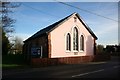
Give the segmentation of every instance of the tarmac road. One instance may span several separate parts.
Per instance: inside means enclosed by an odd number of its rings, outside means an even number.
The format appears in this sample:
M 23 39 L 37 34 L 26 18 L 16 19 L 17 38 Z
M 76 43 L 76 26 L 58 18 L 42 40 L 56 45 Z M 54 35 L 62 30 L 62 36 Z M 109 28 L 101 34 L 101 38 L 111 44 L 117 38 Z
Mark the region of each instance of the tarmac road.
M 77 78 L 119 78 L 120 66 L 118 59 L 118 57 L 111 57 L 113 58 L 109 61 L 99 62 L 93 62 L 78 64 L 73 64 L 63 65 L 53 66 L 38 68 L 34 68 L 14 69 L 8 70 L 10 69 L 4 70 L 3 69 L 2 77 L 3 79 L 10 78 L 8 79 L 13 78 L 20 78 L 18 79 L 25 78 L 33 79 L 38 78 L 38 79 L 41 78 L 68 78 L 72 79 Z

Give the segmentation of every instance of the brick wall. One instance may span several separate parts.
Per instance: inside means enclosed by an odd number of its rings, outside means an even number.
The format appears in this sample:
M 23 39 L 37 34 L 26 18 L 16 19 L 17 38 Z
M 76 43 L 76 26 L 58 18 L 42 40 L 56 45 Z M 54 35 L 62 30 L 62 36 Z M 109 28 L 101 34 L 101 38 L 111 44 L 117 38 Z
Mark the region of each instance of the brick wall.
M 89 62 L 96 61 L 94 62 L 99 61 L 106 61 L 111 59 L 110 55 L 96 55 L 92 56 L 84 56 L 74 57 L 70 57 L 56 58 L 32 58 L 31 61 L 31 65 L 35 67 L 46 66 L 54 65 L 65 64 L 76 64 Z
M 51 34 L 49 32 L 48 39 L 48 44 L 47 42 L 48 46 L 48 58 L 51 58 Z
M 78 57 L 70 57 L 56 58 L 32 58 L 31 63 L 31 65 L 36 67 L 39 66 L 46 66 L 53 65 L 66 64 L 77 64 L 82 63 L 89 62 L 93 61 L 93 56 L 82 56 Z
M 35 57 L 31 55 L 31 48 L 34 47 L 38 47 L 42 46 L 43 52 L 45 54 L 42 54 L 43 58 L 48 58 L 48 43 L 47 45 L 48 41 L 48 36 L 46 35 L 42 35 L 44 36 L 40 36 L 34 39 L 32 39 L 28 41 L 25 42 L 23 48 L 23 53 L 27 62 L 29 63 L 31 61 L 32 57 Z M 39 56 L 38 55 L 38 57 L 39 57 Z

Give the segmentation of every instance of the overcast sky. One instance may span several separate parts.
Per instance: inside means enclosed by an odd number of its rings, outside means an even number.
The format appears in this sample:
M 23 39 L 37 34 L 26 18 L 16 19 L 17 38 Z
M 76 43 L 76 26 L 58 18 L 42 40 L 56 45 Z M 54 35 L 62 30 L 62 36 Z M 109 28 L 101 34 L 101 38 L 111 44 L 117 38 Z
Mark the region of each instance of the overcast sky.
M 14 9 L 14 13 L 11 14 L 11 17 L 17 20 L 15 24 L 14 23 L 16 32 L 14 35 L 16 35 L 20 37 L 24 40 L 31 36 L 35 33 L 41 29 L 46 27 L 51 24 L 75 12 L 79 13 L 79 14 L 92 30 L 96 35 L 98 37 L 97 44 L 107 45 L 108 44 L 118 44 L 118 8 L 118 3 L 116 2 L 66 2 L 66 3 L 80 8 L 80 9 L 77 9 L 57 2 L 22 2 L 20 7 Z M 91 12 L 82 11 L 85 10 L 89 11 Z M 91 13 L 96 13 L 94 14 Z M 103 16 L 105 17 L 100 17 Z M 81 8 L 82 10 L 80 10 Z M 98 16 L 99 15 L 101 16 Z

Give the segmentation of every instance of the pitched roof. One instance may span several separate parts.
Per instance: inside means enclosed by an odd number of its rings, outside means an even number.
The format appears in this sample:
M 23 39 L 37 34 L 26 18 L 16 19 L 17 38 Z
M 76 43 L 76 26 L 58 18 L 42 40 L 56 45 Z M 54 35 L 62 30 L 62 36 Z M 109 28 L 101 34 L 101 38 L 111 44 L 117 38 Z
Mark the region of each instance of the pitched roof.
M 45 34 L 47 34 L 53 30 L 61 24 L 66 21 L 74 15 L 76 15 L 81 22 L 89 32 L 95 39 L 98 39 L 94 33 L 93 32 L 88 26 L 82 19 L 78 13 L 74 13 L 68 16 L 53 24 L 39 31 L 32 36 L 28 38 L 28 39 L 23 42 L 25 42 L 32 39 L 36 38 Z

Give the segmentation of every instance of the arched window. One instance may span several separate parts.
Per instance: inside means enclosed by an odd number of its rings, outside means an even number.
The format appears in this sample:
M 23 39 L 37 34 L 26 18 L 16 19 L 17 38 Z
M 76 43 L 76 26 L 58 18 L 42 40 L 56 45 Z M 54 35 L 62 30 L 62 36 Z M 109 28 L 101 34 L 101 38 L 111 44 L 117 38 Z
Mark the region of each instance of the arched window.
M 66 37 L 66 50 L 69 50 L 70 52 L 71 48 L 71 37 L 69 33 L 68 33 Z
M 74 26 L 73 33 L 73 50 L 77 50 L 78 52 L 78 29 L 75 27 Z
M 80 50 L 84 51 L 84 37 L 85 36 L 81 35 L 80 40 Z

